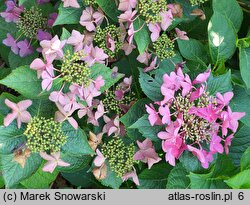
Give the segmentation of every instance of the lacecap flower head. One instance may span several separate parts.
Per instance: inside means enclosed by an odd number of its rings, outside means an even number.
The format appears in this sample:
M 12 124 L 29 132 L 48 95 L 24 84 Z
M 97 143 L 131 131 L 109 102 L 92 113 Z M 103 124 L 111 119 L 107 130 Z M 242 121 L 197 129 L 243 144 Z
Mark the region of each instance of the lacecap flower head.
M 135 148 L 134 144 L 126 145 L 121 138 L 117 137 L 113 137 L 111 140 L 103 144 L 101 148 L 101 152 L 103 156 L 107 161 L 108 162 L 111 169 L 113 171 L 120 177 L 124 176 L 127 173 L 133 171 L 133 166 L 136 161 L 133 158 L 133 157 L 135 153 Z
M 53 119 L 46 119 L 43 117 L 34 117 L 29 123 L 24 134 L 27 138 L 27 146 L 31 151 L 32 152 L 49 152 L 54 153 L 60 151 L 60 149 L 66 142 L 67 137 L 66 137 L 61 128 L 62 124 L 54 121 Z
M 161 87 L 161 92 L 164 98 L 161 102 L 155 102 L 155 105 L 146 105 L 146 109 L 149 115 L 148 118 L 152 126 L 157 125 L 161 125 L 165 126 L 165 131 L 158 132 L 158 136 L 162 141 L 162 150 L 166 153 L 165 160 L 175 167 L 175 160 L 178 159 L 185 150 L 190 152 L 198 158 L 204 168 L 208 168 L 209 162 L 213 161 L 213 155 L 219 153 L 228 152 L 228 147 L 231 143 L 232 138 L 238 127 L 238 120 L 243 117 L 246 113 L 232 112 L 229 103 L 233 96 L 233 92 L 228 92 L 223 95 L 218 92 L 215 97 L 209 94 L 206 82 L 210 75 L 210 70 L 204 73 L 199 74 L 192 82 L 188 74 L 183 74 L 181 66 L 175 72 L 171 72 L 170 75 L 166 74 L 163 77 L 163 83 Z

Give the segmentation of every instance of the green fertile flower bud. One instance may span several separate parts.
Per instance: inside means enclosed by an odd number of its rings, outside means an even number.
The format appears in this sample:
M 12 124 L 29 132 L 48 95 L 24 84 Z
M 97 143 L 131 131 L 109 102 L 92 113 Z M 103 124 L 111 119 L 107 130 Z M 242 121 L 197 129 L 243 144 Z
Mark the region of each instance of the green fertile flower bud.
M 191 2 L 192 6 L 202 4 L 206 2 L 207 1 L 209 0 L 190 0 L 190 4 Z
M 91 71 L 89 67 L 81 60 L 84 55 L 82 52 L 76 52 L 73 54 L 71 54 L 69 50 L 67 50 L 64 56 L 63 62 L 61 68 L 61 72 L 63 76 L 63 80 L 70 83 L 75 83 L 79 85 L 81 85 L 88 86 L 91 81 L 90 77 Z
M 127 145 L 125 145 L 121 138 L 117 137 L 115 137 L 109 141 L 102 146 L 101 151 L 104 156 L 108 161 L 111 169 L 113 171 L 118 175 L 116 176 L 122 177 L 124 174 L 133 170 L 133 166 L 136 161 L 133 158 L 133 157 L 135 153 L 135 147 L 133 144 Z
M 35 7 L 31 7 L 31 9 L 30 10 L 24 9 L 23 13 L 22 13 L 20 18 L 18 22 L 17 23 L 17 27 L 22 34 L 27 37 L 32 39 L 36 38 L 39 29 L 45 30 L 47 23 L 47 18 L 42 15 L 41 9 Z
M 157 40 L 157 41 L 153 43 L 153 47 L 157 56 L 161 59 L 171 58 L 175 56 L 174 47 L 174 43 L 171 39 L 170 40 L 166 34 L 162 34 Z
M 138 8 L 139 12 L 145 19 L 146 23 L 154 23 L 161 22 L 162 19 L 160 15 L 160 12 L 163 12 L 167 10 L 167 5 L 166 0 L 157 0 L 159 1 L 151 0 L 139 0 L 138 4 Z
M 117 100 L 115 95 L 115 91 L 111 90 L 107 90 L 103 100 L 103 103 L 106 111 L 107 110 L 109 112 L 114 112 L 118 115 L 121 115 L 122 111 L 120 105 L 129 105 L 131 102 L 136 101 L 135 93 L 133 92 L 125 93 L 125 94 L 121 100 Z M 121 88 L 117 87 L 116 88 L 115 90 L 119 90 Z
M 54 121 L 53 119 L 46 119 L 43 117 L 34 117 L 29 123 L 24 133 L 24 134 L 27 138 L 27 147 L 33 152 L 45 152 L 47 151 L 52 152 L 56 152 L 60 151 L 60 149 L 66 142 L 67 137 L 65 135 L 61 129 L 62 128 L 62 124 Z
M 94 0 L 83 0 L 83 3 L 86 5 L 95 5 L 96 3 L 96 1 Z
M 94 42 L 98 45 L 98 47 L 102 48 L 107 55 L 112 58 L 114 58 L 116 53 L 117 53 L 121 50 L 122 44 L 122 32 L 120 28 L 115 26 L 116 25 L 109 25 L 103 29 L 99 26 L 97 26 L 96 30 L 96 34 L 94 38 Z M 113 39 L 111 40 L 114 41 L 114 45 L 115 45 L 114 51 L 111 50 L 108 45 L 110 44 L 109 39 Z

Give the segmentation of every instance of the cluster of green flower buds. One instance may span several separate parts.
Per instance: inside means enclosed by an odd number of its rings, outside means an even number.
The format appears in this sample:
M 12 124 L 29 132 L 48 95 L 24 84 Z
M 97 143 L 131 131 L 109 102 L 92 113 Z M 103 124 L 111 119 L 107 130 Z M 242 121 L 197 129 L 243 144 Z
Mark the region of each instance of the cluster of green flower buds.
M 204 92 L 203 95 L 202 95 L 197 99 L 195 105 L 196 103 L 196 107 L 203 108 L 201 107 L 206 107 L 211 103 L 216 106 L 217 106 L 217 101 L 215 97 L 210 95 L 209 92 Z
M 166 0 L 139 0 L 138 4 L 138 8 L 139 12 L 145 19 L 146 23 L 154 23 L 161 22 L 162 19 L 160 15 L 160 12 L 163 11 L 163 12 L 167 10 L 167 4 Z
M 96 34 L 94 38 L 94 42 L 98 45 L 98 47 L 102 48 L 107 55 L 112 58 L 114 58 L 117 53 L 121 50 L 122 44 L 122 32 L 120 28 L 115 26 L 116 25 L 109 25 L 103 29 L 99 26 L 96 29 Z M 108 43 L 108 38 L 110 38 L 114 41 L 115 45 L 114 51 L 113 51 L 108 47 L 109 41 Z
M 126 93 L 121 100 L 117 100 L 115 95 L 115 91 L 111 90 L 107 90 L 109 91 L 106 91 L 103 101 L 103 103 L 106 111 L 107 110 L 109 112 L 113 112 L 118 115 L 121 115 L 122 112 L 121 105 L 129 105 L 131 102 L 136 101 L 135 93 L 133 92 Z
M 113 171 L 117 174 L 118 177 L 122 177 L 125 173 L 130 172 L 133 168 L 134 163 L 136 162 L 133 158 L 135 151 L 135 147 L 133 144 L 127 145 L 123 142 L 121 138 L 117 137 L 114 137 L 114 138 L 107 142 L 108 143 L 103 144 L 101 151 L 105 158 L 107 159 L 111 169 Z
M 27 147 L 33 152 L 45 152 L 47 151 L 52 152 L 56 152 L 60 151 L 60 149 L 66 142 L 67 138 L 63 132 L 62 129 L 62 124 L 54 121 L 51 117 L 51 119 L 47 119 L 43 117 L 34 117 L 29 123 L 24 133 L 24 134 L 27 138 Z
M 21 33 L 26 37 L 33 39 L 36 38 L 37 34 L 39 29 L 45 29 L 46 27 L 47 22 L 47 18 L 42 15 L 41 9 L 35 7 L 31 7 L 31 9 L 29 10 L 25 8 L 19 19 L 17 23 L 17 28 L 18 28 L 20 33 Z
M 202 4 L 206 2 L 207 1 L 209 0 L 190 0 L 190 2 L 193 6 L 196 5 Z
M 61 71 L 63 78 L 64 81 L 71 83 L 75 83 L 79 85 L 81 85 L 88 86 L 91 81 L 90 77 L 91 71 L 89 67 L 80 59 L 82 59 L 84 55 L 82 51 L 76 52 L 72 54 L 71 53 L 68 49 L 65 53 L 63 60 L 62 66 L 61 67 Z
M 157 40 L 157 41 L 153 43 L 153 47 L 157 56 L 161 59 L 171 58 L 175 56 L 174 47 L 174 43 L 166 34 L 162 34 Z
M 95 5 L 96 4 L 96 0 L 83 0 L 83 3 L 86 5 Z

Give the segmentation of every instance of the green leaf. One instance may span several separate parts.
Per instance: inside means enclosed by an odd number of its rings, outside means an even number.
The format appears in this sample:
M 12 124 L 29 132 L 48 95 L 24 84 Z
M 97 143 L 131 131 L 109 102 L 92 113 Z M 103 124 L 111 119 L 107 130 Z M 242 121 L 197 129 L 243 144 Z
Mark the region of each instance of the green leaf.
M 25 2 L 29 0 L 19 0 L 19 5 L 21 5 L 25 3 Z
M 0 126 L 0 153 L 3 154 L 11 154 L 16 147 L 20 144 L 25 141 L 25 135 L 23 134 L 24 130 L 23 128 L 19 129 L 17 128 L 17 124 L 13 122 L 8 127 L 2 126 Z
M 223 61 L 225 62 L 228 59 L 233 55 L 236 49 L 236 40 L 237 38 L 236 33 L 232 24 L 230 20 L 228 19 L 222 14 L 215 11 L 208 25 L 208 31 L 209 45 L 211 57 L 213 62 L 216 63 Z
M 141 93 L 142 93 L 139 82 L 139 72 L 138 67 L 142 66 L 142 64 L 136 60 L 138 53 L 135 49 L 131 54 L 127 56 L 125 55 L 117 62 L 112 65 L 112 68 L 116 66 L 119 68 L 119 72 L 126 75 L 126 77 L 128 77 L 132 76 L 133 80 L 132 86 L 132 90 L 136 91 L 137 97 L 138 99 L 141 98 Z
M 214 77 L 211 74 L 207 82 L 208 84 L 208 90 L 211 96 L 212 95 L 216 95 L 217 92 L 224 93 L 230 91 L 232 91 L 231 76 L 231 71 L 228 71 L 228 72 L 222 75 Z
M 248 33 L 248 36 L 244 38 L 238 39 L 237 42 L 237 47 L 240 48 L 246 48 L 250 47 L 250 36 Z
M 29 111 L 32 116 L 36 116 L 49 118 L 53 118 L 54 116 L 54 114 L 58 109 L 54 103 L 48 99 L 35 99 L 37 100 L 32 100 L 32 104 L 30 108 L 29 106 Z
M 201 166 L 201 164 L 199 160 L 194 155 L 188 151 L 184 151 L 181 156 L 180 159 L 179 159 L 182 165 L 187 171 L 187 172 L 191 172 L 198 173 L 202 171 L 204 169 Z
M 2 80 L 3 79 L 11 73 L 11 69 L 9 68 L 0 68 L 0 80 Z
M 175 70 L 176 63 L 177 64 L 183 62 L 183 58 L 182 57 L 178 51 L 176 51 L 176 55 L 174 57 L 167 59 L 162 60 L 159 65 L 158 69 L 156 69 L 150 73 L 155 74 L 155 77 L 160 84 L 163 84 L 163 75 L 165 74 L 169 74 Z M 190 72 L 185 63 L 183 70 L 185 73 L 188 72 Z
M 42 90 L 41 85 L 41 80 L 37 78 L 37 76 L 36 71 L 33 70 L 28 67 L 30 66 L 22 66 L 12 71 L 12 73 L 2 80 L 0 80 L 0 84 L 2 84 L 8 87 L 13 89 L 21 94 L 26 97 L 31 99 L 35 99 L 39 98 L 48 97 L 48 92 Z M 61 83 L 60 79 L 59 78 L 56 82 L 55 80 L 52 90 L 58 88 L 56 87 L 60 87 Z
M 170 172 L 167 183 L 166 188 L 169 189 L 187 189 L 189 187 L 190 183 L 190 181 L 188 177 L 187 178 L 188 173 L 185 168 L 180 164 L 182 163 L 178 163 Z
M 83 8 L 83 4 L 81 1 L 81 8 L 63 7 L 63 3 L 60 4 L 58 11 L 58 16 L 53 26 L 59 25 L 70 24 L 78 24 L 80 20 L 81 15 L 82 15 Z
M 239 57 L 240 59 L 240 70 L 242 78 L 246 86 L 247 91 L 250 96 L 250 48 L 241 48 L 239 49 L 240 51 Z
M 228 155 L 224 154 L 220 154 L 222 155 L 218 155 L 214 164 L 213 170 L 212 175 L 213 173 L 213 177 L 229 177 L 234 175 L 237 170 L 237 169 L 232 162 L 231 158 Z M 226 170 L 225 168 L 226 166 Z
M 221 155 L 217 158 L 216 163 L 209 173 L 205 174 L 197 174 L 190 172 L 189 176 L 191 183 L 191 188 L 194 189 L 220 189 L 227 188 L 229 187 L 225 184 L 224 180 L 227 179 L 234 174 L 235 170 L 235 168 L 232 163 L 230 159 L 226 156 L 225 155 Z
M 108 169 L 107 170 L 107 175 L 105 179 L 101 180 L 100 181 L 102 185 L 113 188 L 114 189 L 119 189 L 120 185 L 121 187 L 122 182 L 123 182 L 121 178 L 116 175 L 112 170 L 111 172 L 109 165 L 107 165 Z
M 62 176 L 68 181 L 75 186 L 83 188 L 93 188 L 100 187 L 101 189 L 101 186 L 97 181 L 93 175 L 92 172 L 88 172 L 88 171 L 90 168 L 90 166 L 86 166 L 85 168 L 79 171 L 71 173 L 62 173 Z
M 123 75 L 122 74 L 118 74 L 117 76 L 113 78 L 112 75 L 112 70 L 108 67 L 102 64 L 95 64 L 89 69 L 91 69 L 91 73 L 90 78 L 94 80 L 99 76 L 102 76 L 105 82 L 105 84 L 102 88 L 101 86 L 101 92 L 103 92 L 107 90 L 122 78 Z
M 7 38 L 7 35 L 8 33 L 13 34 L 17 32 L 16 23 L 6 22 L 4 18 L 0 18 L 0 43 L 1 41 L 0 48 L 0 52 L 1 60 L 2 58 L 9 67 L 10 62 L 9 61 L 9 53 L 12 53 L 11 48 L 7 46 L 2 43 L 3 40 Z M 0 12 L 5 10 L 6 8 L 6 7 L 3 1 L 2 3 L 4 8 L 0 10 Z M 0 7 L 1 9 L 1 5 Z M 14 58 L 13 60 L 15 60 Z
M 19 5 L 24 5 L 26 9 L 26 6 L 36 6 L 37 2 L 34 0 L 19 0 Z
M 2 125 L 4 121 L 4 117 L 1 113 L 0 115 L 0 124 Z
M 15 23 L 6 22 L 4 18 L 0 18 L 0 31 L 1 29 L 0 37 L 1 43 L 3 39 L 7 38 L 7 33 L 16 33 L 17 31 Z
M 163 163 L 156 164 L 151 167 L 151 169 L 146 169 L 141 172 L 138 177 L 139 177 L 139 181 L 140 185 L 137 187 L 140 189 L 163 189 L 166 187 L 167 181 L 168 176 L 172 167 L 168 164 L 165 162 L 161 162 Z
M 248 126 L 244 125 L 240 127 L 237 132 L 234 136 L 231 146 L 229 148 L 229 155 L 230 157 L 233 161 L 234 165 L 239 166 L 240 164 L 240 160 L 242 156 L 245 151 L 250 145 L 250 129 Z
M 142 71 L 144 70 L 140 69 L 140 75 L 139 80 L 142 91 L 146 94 L 147 97 L 153 101 L 161 101 L 163 98 L 163 96 L 161 92 L 161 85 L 162 79 L 154 78 L 148 74 Z
M 191 189 L 225 189 L 229 187 L 224 183 L 223 178 L 217 177 L 219 178 L 213 177 L 212 173 L 204 174 L 200 174 L 190 173 L 189 176 L 191 183 Z
M 234 97 L 231 102 L 230 105 L 233 111 L 236 112 L 244 112 L 246 113 L 245 117 L 241 118 L 240 121 L 242 122 L 249 127 L 250 127 L 250 108 L 249 103 L 250 105 L 250 96 L 248 96 L 244 89 L 238 86 L 235 86 L 234 89 Z
M 71 35 L 71 34 L 67 29 L 63 28 L 62 33 L 60 40 L 67 40 Z M 66 44 L 63 49 L 65 53 L 68 49 L 70 52 L 70 53 L 74 53 L 73 46 L 69 44 Z
M 174 17 L 172 24 L 168 27 L 167 31 L 169 31 L 176 27 L 179 24 L 189 23 L 190 24 L 189 22 L 194 20 L 195 18 L 195 16 L 191 15 L 191 14 L 193 10 L 198 8 L 197 6 L 193 6 L 185 0 L 175 0 L 175 3 L 179 4 L 183 10 L 183 14 L 182 18 L 176 17 Z M 173 2 L 172 0 L 171 2 Z
M 66 167 L 57 167 L 57 171 L 58 170 L 62 172 L 68 173 L 72 173 L 80 170 L 84 168 L 89 164 L 92 159 L 89 155 L 74 155 L 69 153 L 61 152 L 60 154 L 60 158 L 64 161 L 70 164 L 70 166 Z
M 4 187 L 5 185 L 4 179 L 3 178 L 1 174 L 0 175 L 0 188 Z
M 250 169 L 250 147 L 248 147 L 248 148 L 244 153 L 242 156 L 240 163 L 241 167 L 241 171 L 248 169 Z
M 21 182 L 22 185 L 29 189 L 40 189 L 49 188 L 50 184 L 55 180 L 58 174 L 58 171 L 55 170 L 53 173 L 45 172 L 42 171 L 42 169 L 44 165 L 44 162 L 35 173 L 30 177 L 26 179 Z
M 68 153 L 75 155 L 86 155 L 95 154 L 95 153 L 89 145 L 87 138 L 87 136 L 84 131 L 80 128 L 79 127 L 76 131 L 68 122 L 64 122 L 62 128 L 62 130 L 67 137 L 67 141 L 65 145 L 62 147 L 62 151 Z
M 145 25 L 145 21 L 140 18 L 137 18 L 134 22 L 134 28 L 136 31 L 139 30 L 138 32 L 135 33 L 134 38 L 138 49 L 140 54 L 143 54 L 147 48 L 151 41 L 148 28 L 146 24 Z
M 138 129 L 141 134 L 146 138 L 148 138 L 152 140 L 153 141 L 159 141 L 159 138 L 157 136 L 158 133 L 163 130 L 163 127 L 161 126 L 156 126 L 158 125 L 151 126 L 148 119 L 148 115 L 143 115 L 142 117 L 138 119 L 135 123 L 131 125 L 128 129 Z
M 145 104 L 148 104 L 149 102 L 149 100 L 147 99 L 141 99 L 133 105 L 125 115 L 120 118 L 120 120 L 125 126 L 127 133 L 127 134 L 131 139 L 135 141 L 142 138 L 143 139 L 141 135 L 138 131 L 137 129 L 128 129 L 130 126 L 136 122 L 138 118 L 142 117 L 146 112 Z
M 114 22 L 118 22 L 118 18 L 117 18 L 121 13 L 122 12 L 118 11 L 115 1 L 111 0 L 96 0 L 97 5 L 98 4 L 108 17 L 110 17 Z
M 38 52 L 34 52 L 34 53 L 25 57 L 20 57 L 20 56 L 15 54 L 12 52 L 10 52 L 8 57 L 9 65 L 12 69 L 19 68 L 17 67 L 24 66 L 29 66 L 33 61 L 33 60 L 39 56 Z
M 183 57 L 189 60 L 196 61 L 203 65 L 205 68 L 208 61 L 207 51 L 205 47 L 200 41 L 194 39 L 190 39 L 188 40 L 177 40 L 180 51 Z
M 31 98 L 35 98 L 39 97 L 37 95 L 42 92 L 41 86 L 41 82 L 37 77 L 36 71 L 32 70 L 27 66 L 23 66 L 16 69 L 8 76 L 4 79 L 0 81 L 0 83 L 9 87 L 15 90 L 26 97 Z
M 17 185 L 20 181 L 25 179 L 29 177 L 38 169 L 41 164 L 42 160 L 39 154 L 33 153 L 31 153 L 30 157 L 27 158 L 26 163 L 24 168 L 22 168 L 20 164 L 19 164 L 13 160 L 13 154 L 5 155 L 0 155 L 1 167 L 2 172 L 6 185 L 7 188 L 11 188 L 12 186 Z
M 227 180 L 225 180 L 226 184 L 232 188 L 235 189 L 249 189 L 250 187 L 250 169 L 246 170 L 245 170 L 236 175 L 231 178 Z
M 236 0 L 213 0 L 213 10 L 222 14 L 226 16 L 233 24 L 237 32 L 239 31 L 243 20 L 243 13 L 241 8 Z

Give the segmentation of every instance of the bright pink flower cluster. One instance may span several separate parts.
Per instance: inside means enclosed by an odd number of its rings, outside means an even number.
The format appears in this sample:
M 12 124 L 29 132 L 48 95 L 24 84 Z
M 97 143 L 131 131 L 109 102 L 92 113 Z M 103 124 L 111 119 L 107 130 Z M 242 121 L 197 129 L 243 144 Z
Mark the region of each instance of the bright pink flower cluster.
M 215 97 L 208 94 L 206 82 L 210 75 L 210 70 L 204 73 L 199 74 L 192 82 L 188 74 L 183 74 L 181 66 L 169 74 L 164 74 L 163 79 L 163 83 L 161 87 L 161 92 L 164 98 L 161 102 L 155 102 L 155 106 L 152 104 L 145 106 L 149 116 L 148 118 L 152 126 L 157 125 L 161 125 L 165 126 L 165 131 L 158 132 L 158 136 L 162 141 L 162 150 L 166 153 L 165 160 L 175 167 L 175 160 L 178 159 L 185 150 L 189 151 L 198 158 L 204 168 L 208 168 L 211 161 L 213 161 L 213 155 L 217 153 L 229 152 L 228 148 L 231 144 L 231 140 L 238 127 L 238 120 L 242 118 L 246 113 L 232 112 L 229 103 L 233 96 L 233 92 L 228 92 L 223 95 L 218 92 Z

